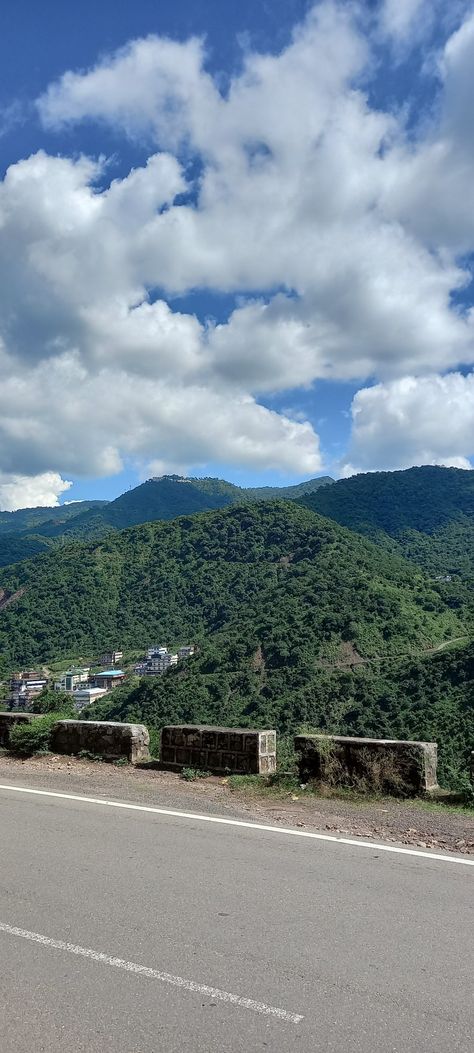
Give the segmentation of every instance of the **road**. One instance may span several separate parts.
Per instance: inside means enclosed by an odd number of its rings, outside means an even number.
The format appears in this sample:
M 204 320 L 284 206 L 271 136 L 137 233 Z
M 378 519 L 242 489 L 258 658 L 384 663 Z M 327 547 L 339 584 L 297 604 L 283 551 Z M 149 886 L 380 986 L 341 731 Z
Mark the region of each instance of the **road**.
M 247 1053 L 255 1051 L 325 1053 L 466 1053 L 473 1046 L 473 974 L 474 866 L 417 852 L 401 854 L 375 845 L 365 847 L 246 824 L 134 809 L 2 788 L 0 792 L 0 1046 L 3 1053 L 64 1053 Z

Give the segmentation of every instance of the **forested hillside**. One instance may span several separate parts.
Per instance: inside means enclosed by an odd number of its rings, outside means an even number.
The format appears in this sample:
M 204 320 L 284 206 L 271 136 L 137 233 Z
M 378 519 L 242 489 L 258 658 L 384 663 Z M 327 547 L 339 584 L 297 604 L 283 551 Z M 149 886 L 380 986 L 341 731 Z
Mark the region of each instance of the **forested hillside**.
M 329 477 L 313 479 L 288 487 L 241 488 L 224 480 L 213 478 L 187 478 L 174 475 L 148 480 L 111 501 L 80 502 L 55 508 L 22 509 L 16 512 L 0 512 L 0 567 L 27 558 L 46 549 L 53 538 L 58 544 L 77 538 L 98 538 L 113 530 L 120 530 L 133 525 L 159 520 L 169 520 L 180 516 L 218 509 L 229 505 L 265 500 L 275 497 L 293 499 L 333 482 Z
M 451 468 L 425 466 L 404 471 L 371 473 L 354 476 L 301 498 L 301 504 L 335 520 L 339 523 L 375 540 L 389 551 L 413 560 L 433 575 L 455 575 L 463 579 L 474 577 L 474 472 Z
M 222 651 L 218 636 L 186 665 L 161 678 L 139 679 L 90 708 L 89 719 L 137 720 L 158 729 L 169 723 L 193 722 L 278 728 L 282 732 L 292 733 L 304 725 L 329 733 L 433 741 L 439 743 L 439 776 L 442 784 L 452 788 L 467 787 L 470 750 L 474 741 L 474 643 L 416 659 L 397 659 L 374 661 L 351 668 L 324 667 L 317 669 L 309 662 L 268 667 L 261 652 L 243 651 L 231 661 L 224 640 Z
M 202 515 L 142 525 L 87 543 L 75 542 L 0 572 L 0 586 L 6 596 L 20 591 L 19 597 L 0 611 L 0 651 L 5 671 L 13 666 L 95 654 L 114 641 L 128 649 L 142 649 L 156 641 L 170 643 L 197 642 L 200 651 L 185 669 L 114 695 L 100 712 L 114 716 L 132 716 L 161 725 L 163 720 L 188 719 L 235 723 L 266 723 L 288 731 L 304 722 L 334 730 L 419 737 L 435 727 L 449 737 L 458 765 L 466 743 L 471 712 L 464 687 L 442 694 L 450 675 L 431 663 L 449 657 L 441 652 L 422 664 L 422 656 L 445 642 L 464 638 L 469 630 L 461 604 L 450 583 L 430 582 L 409 564 L 336 524 L 292 502 L 277 501 L 231 507 Z M 408 657 L 417 656 L 417 665 L 406 666 Z
M 295 667 L 336 656 L 342 643 L 351 643 L 362 656 L 418 651 L 465 632 L 461 614 L 445 604 L 442 585 L 429 585 L 410 565 L 389 556 L 369 542 L 291 502 L 271 502 L 231 508 L 206 515 L 144 525 L 108 536 L 97 543 L 73 543 L 1 572 L 0 584 L 8 593 L 24 587 L 23 597 L 0 613 L 0 649 L 8 662 L 22 663 L 82 653 L 105 646 L 110 639 L 119 639 L 123 646 L 140 647 L 152 638 L 175 639 L 223 632 L 240 647 L 262 647 L 266 664 L 277 667 L 288 663 Z
M 48 549 L 54 542 L 54 538 L 66 531 L 73 520 L 89 514 L 95 515 L 108 502 L 96 501 L 83 501 L 55 507 L 41 507 L 20 509 L 14 512 L 0 511 L 0 567 L 26 559 Z

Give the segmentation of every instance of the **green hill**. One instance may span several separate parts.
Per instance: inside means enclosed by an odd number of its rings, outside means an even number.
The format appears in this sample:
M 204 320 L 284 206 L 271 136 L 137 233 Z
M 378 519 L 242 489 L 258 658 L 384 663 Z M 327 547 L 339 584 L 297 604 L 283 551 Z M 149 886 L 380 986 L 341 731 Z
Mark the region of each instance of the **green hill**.
M 103 501 L 81 501 L 54 507 L 43 507 L 23 508 L 13 512 L 5 511 L 0 511 L 0 537 L 6 534 L 32 532 L 47 534 L 66 524 L 72 519 L 92 509 L 101 507 L 107 503 Z
M 465 579 L 474 577 L 474 472 L 459 469 L 425 466 L 404 471 L 371 473 L 354 476 L 301 498 L 301 504 L 335 521 L 372 539 L 393 553 L 402 555 L 416 562 L 432 575 L 455 576 Z
M 214 510 L 233 504 L 265 500 L 274 496 L 292 499 L 313 491 L 333 481 L 327 476 L 286 487 L 241 488 L 223 480 L 212 478 L 188 478 L 172 475 L 148 481 L 126 492 L 113 501 L 80 502 L 56 508 L 22 509 L 14 513 L 0 512 L 0 566 L 26 559 L 46 549 L 50 542 L 40 540 L 45 538 L 68 542 L 73 538 L 97 538 L 112 530 L 119 530 L 137 524 L 158 520 L 169 520 L 179 516 Z
M 289 502 L 270 502 L 229 508 L 205 515 L 143 525 L 109 535 L 95 543 L 74 543 L 5 570 L 0 575 L 0 586 L 13 592 L 25 587 L 23 598 L 0 614 L 0 647 L 11 662 L 19 663 L 84 652 L 104 646 L 110 638 L 119 639 L 122 646 L 139 647 L 156 638 L 173 639 L 222 631 L 253 640 L 265 647 L 266 660 L 276 667 L 286 654 L 296 666 L 303 660 L 330 659 L 343 641 L 349 641 L 362 656 L 418 651 L 464 632 L 459 616 L 442 602 L 441 587 L 430 586 L 413 568 L 331 522 Z
M 72 521 L 90 513 L 95 514 L 108 502 L 98 501 L 84 501 L 56 507 L 39 507 L 22 509 L 12 512 L 0 511 L 0 567 L 26 559 L 49 549 L 55 537 L 64 532 Z
M 286 731 L 304 723 L 360 733 L 421 734 L 421 728 L 436 727 L 429 679 L 405 699 L 398 670 L 411 657 L 418 662 L 432 649 L 467 634 L 461 611 L 450 608 L 444 583 L 429 583 L 413 566 L 334 523 L 292 502 L 278 501 L 234 506 L 203 515 L 141 525 L 86 543 L 74 542 L 0 572 L 0 588 L 6 598 L 18 592 L 17 599 L 0 609 L 0 652 L 5 670 L 14 666 L 96 654 L 114 640 L 124 649 L 141 651 L 154 641 L 171 643 L 198 642 L 199 652 L 195 660 L 162 679 L 141 682 L 106 700 L 100 714 L 148 720 L 157 726 L 174 718 L 238 724 L 264 723 Z M 438 728 L 443 720 L 458 759 L 467 742 L 461 710 L 461 698 L 438 703 Z

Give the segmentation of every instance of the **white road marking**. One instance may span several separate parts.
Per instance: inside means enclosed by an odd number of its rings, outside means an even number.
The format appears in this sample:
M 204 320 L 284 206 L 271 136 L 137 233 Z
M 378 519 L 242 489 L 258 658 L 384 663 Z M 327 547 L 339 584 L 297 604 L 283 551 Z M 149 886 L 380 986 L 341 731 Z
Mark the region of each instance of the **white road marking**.
M 0 931 L 41 945 L 50 949 L 62 951 L 167 984 L 220 1001 L 295 1024 L 303 1019 L 302 1015 L 289 1012 L 281 1008 L 272 1006 L 216 988 L 180 977 L 90 949 L 49 937 L 0 922 Z
M 434 853 L 357 839 L 341 837 L 304 830 L 280 827 L 198 813 L 193 813 L 136 804 L 50 791 L 0 784 L 0 789 L 15 792 L 74 801 L 113 808 L 129 810 L 191 820 L 249 829 L 339 844 L 360 848 L 416 857 L 448 863 L 474 866 L 474 859 Z

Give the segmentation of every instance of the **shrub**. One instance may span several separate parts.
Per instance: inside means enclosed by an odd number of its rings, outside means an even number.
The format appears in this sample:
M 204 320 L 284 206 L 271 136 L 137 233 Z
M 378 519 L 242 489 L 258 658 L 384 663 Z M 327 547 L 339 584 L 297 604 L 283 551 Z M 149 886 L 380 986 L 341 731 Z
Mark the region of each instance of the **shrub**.
M 66 719 L 69 714 L 50 713 L 34 719 L 29 723 L 18 723 L 11 728 L 9 735 L 9 751 L 20 755 L 29 756 L 35 753 L 48 752 L 50 747 L 52 728 L 59 719 Z
M 150 756 L 153 758 L 159 758 L 160 754 L 161 731 L 156 728 L 150 727 L 149 729 L 150 741 L 149 748 Z
M 208 777 L 209 772 L 202 771 L 198 769 L 194 769 L 189 767 L 187 768 L 183 768 L 181 772 L 181 778 L 187 781 L 195 781 L 195 780 Z

